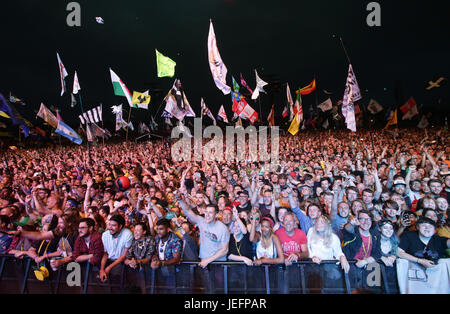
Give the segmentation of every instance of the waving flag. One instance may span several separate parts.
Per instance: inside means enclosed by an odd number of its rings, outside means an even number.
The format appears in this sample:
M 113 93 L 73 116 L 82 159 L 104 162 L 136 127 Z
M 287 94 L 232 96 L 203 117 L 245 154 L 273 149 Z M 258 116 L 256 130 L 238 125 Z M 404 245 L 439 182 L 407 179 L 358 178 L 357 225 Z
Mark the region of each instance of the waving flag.
M 221 106 L 218 113 L 218 118 L 222 118 L 220 119 L 226 123 L 229 123 L 229 121 L 228 121 L 226 113 L 222 104 Z
M 346 83 L 346 88 L 344 94 L 342 105 L 342 112 L 346 122 L 347 128 L 356 133 L 356 124 L 354 103 L 362 98 L 361 96 L 359 87 L 354 73 L 351 64 L 349 66 L 348 75 Z
M 418 125 L 417 126 L 417 127 L 422 129 L 426 128 L 429 124 L 429 122 L 426 116 L 424 115 L 423 115 Z
M 298 119 L 298 115 L 295 115 L 289 128 L 288 131 L 290 133 L 293 135 L 295 135 L 297 134 L 299 130 L 300 122 Z
M 220 54 L 217 47 L 216 38 L 214 31 L 213 25 L 210 19 L 210 26 L 208 38 L 208 58 L 211 71 L 214 81 L 216 85 L 225 95 L 231 93 L 231 87 L 227 86 L 226 81 L 227 69 L 221 58 Z
M 67 71 L 62 62 L 58 53 L 57 52 L 57 57 L 60 74 L 61 86 L 62 86 L 61 95 L 61 97 L 64 93 L 66 89 L 65 84 L 65 80 L 64 80 L 68 75 Z
M 77 94 L 80 89 L 81 89 L 79 83 L 77 75 L 77 74 L 76 70 L 74 76 L 73 90 L 72 94 Z
M 255 70 L 256 80 L 257 86 L 256 86 L 251 98 L 254 100 L 258 98 L 260 92 L 264 92 L 265 94 L 265 90 L 263 88 L 264 86 L 268 84 L 268 83 L 262 80 L 258 75 L 256 69 Z
M 240 87 L 238 83 L 236 81 L 232 75 L 233 90 L 233 91 L 238 92 L 240 91 Z
M 243 85 L 248 90 L 250 94 L 253 94 L 253 91 L 248 85 L 244 79 L 241 73 L 240 75 L 241 85 Z
M 132 106 L 133 108 L 148 109 L 148 104 L 150 103 L 151 97 L 152 96 L 148 95 L 148 91 L 142 93 L 134 91 L 133 93 L 132 102 Z
M 160 53 L 159 51 L 155 49 L 156 53 L 157 72 L 157 76 L 160 77 L 173 77 L 175 73 L 175 70 L 176 62 Z
M 285 118 L 287 117 L 289 113 L 289 110 L 286 104 L 282 113 L 282 117 Z
M 57 128 L 58 126 L 58 122 L 59 122 L 56 116 L 42 103 L 41 103 L 39 111 L 37 114 L 37 116 L 41 118 L 50 125 L 54 128 Z
M 275 126 L 274 115 L 274 105 L 273 103 L 271 110 L 267 119 L 267 122 L 268 120 L 270 126 Z
M 102 121 L 102 107 L 101 105 L 89 110 L 86 112 L 84 112 L 82 116 L 80 115 L 79 117 L 82 124 L 85 124 L 85 122 L 90 123 L 97 123 L 100 121 Z M 112 106 L 115 107 L 120 107 L 118 106 Z M 120 113 L 121 111 L 121 106 L 120 108 Z
M 307 95 L 313 92 L 316 88 L 316 82 L 315 77 L 312 82 L 308 85 L 305 87 L 300 89 L 301 96 L 302 95 Z
M 388 128 L 391 125 L 397 125 L 398 122 L 397 117 L 397 109 L 393 112 L 392 112 L 389 120 L 387 124 L 383 129 L 383 130 Z
M 372 99 L 371 99 L 369 103 L 367 108 L 371 114 L 376 114 L 382 111 L 383 109 L 383 108 L 376 100 Z
M 303 119 L 303 115 L 302 102 L 301 94 L 300 90 L 297 90 L 296 93 L 296 99 L 295 104 L 293 108 L 293 112 L 294 116 L 297 116 L 297 120 L 300 124 Z
M 236 92 L 232 92 L 232 97 L 233 105 L 232 110 L 239 116 L 243 117 L 247 119 L 253 124 L 257 121 L 258 121 L 258 114 L 245 100 L 242 96 L 242 95 Z
M 110 67 L 110 73 L 113 86 L 114 90 L 114 94 L 118 96 L 122 96 L 126 97 L 131 108 L 132 106 L 132 98 L 131 94 L 126 86 L 113 70 Z
M 411 97 L 404 105 L 400 107 L 401 112 L 402 110 L 403 115 L 402 120 L 408 119 L 409 120 L 416 115 L 418 115 L 417 105 L 413 97 Z
M 25 135 L 25 137 L 27 137 L 29 133 L 29 128 L 26 123 L 25 121 L 12 105 L 9 105 L 6 100 L 2 94 L 0 94 L 0 112 L 4 112 L 7 116 L 9 116 L 14 126 L 15 125 L 19 125 L 22 129 Z
M 216 120 L 213 115 L 209 109 L 206 105 L 202 97 L 201 100 L 201 117 L 203 117 L 203 115 L 207 115 L 209 118 L 213 120 L 214 125 L 216 125 Z
M 289 84 L 287 82 L 286 91 L 287 97 L 287 101 L 289 105 L 289 109 L 290 115 L 289 121 L 292 121 L 294 117 L 293 109 L 294 103 L 290 90 Z
M 332 109 L 332 102 L 330 98 L 328 98 L 328 99 L 317 106 L 319 108 L 324 112 Z
M 82 141 L 78 134 L 75 131 L 62 121 L 59 121 L 55 132 L 67 138 L 73 142 L 79 145 L 83 142 Z

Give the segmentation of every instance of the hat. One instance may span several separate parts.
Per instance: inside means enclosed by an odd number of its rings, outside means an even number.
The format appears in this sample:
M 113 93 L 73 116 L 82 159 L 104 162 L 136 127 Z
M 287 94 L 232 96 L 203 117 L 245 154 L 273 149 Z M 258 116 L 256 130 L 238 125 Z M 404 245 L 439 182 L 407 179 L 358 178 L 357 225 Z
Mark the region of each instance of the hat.
M 403 178 L 399 178 L 395 180 L 394 181 L 393 185 L 395 186 L 396 185 L 404 185 L 406 186 L 405 180 Z
M 170 220 L 174 218 L 176 218 L 176 214 L 174 212 L 170 211 L 166 214 L 165 219 L 166 219 Z
M 110 176 L 109 176 L 105 178 L 105 181 L 114 181 L 112 177 Z

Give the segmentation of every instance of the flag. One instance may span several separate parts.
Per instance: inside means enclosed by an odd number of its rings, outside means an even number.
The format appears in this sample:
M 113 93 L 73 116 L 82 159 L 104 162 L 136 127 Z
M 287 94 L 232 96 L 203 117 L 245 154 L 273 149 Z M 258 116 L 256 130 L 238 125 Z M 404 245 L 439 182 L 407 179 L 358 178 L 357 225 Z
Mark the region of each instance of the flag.
M 59 121 L 55 132 L 67 138 L 73 142 L 79 145 L 83 142 L 82 141 L 78 134 L 75 131 L 62 121 Z
M 80 115 L 79 117 L 82 124 L 85 124 L 85 122 L 90 123 L 97 123 L 100 121 L 102 121 L 102 105 L 101 105 L 91 109 L 86 112 L 84 112 L 82 116 Z M 114 106 L 111 108 L 116 107 L 118 106 Z M 113 108 L 113 113 L 115 113 L 114 110 Z M 121 112 L 121 108 L 120 106 L 120 110 Z
M 2 111 L 0 111 L 0 116 L 5 118 L 10 119 L 10 117 L 6 112 Z
M 170 118 L 166 117 L 165 119 L 165 123 L 170 126 L 174 126 L 173 125 L 171 121 Z
M 150 126 L 153 132 L 153 130 L 155 130 L 158 125 L 154 119 L 154 118 L 152 115 L 151 118 Z
M 332 102 L 330 98 L 327 99 L 327 100 L 316 106 L 319 108 L 324 112 L 332 109 Z
M 171 89 L 165 98 L 166 105 L 164 110 L 172 116 L 176 118 L 181 121 L 186 116 L 191 116 L 195 117 L 195 114 L 189 104 L 185 95 L 181 89 L 181 85 L 180 80 L 176 79 Z
M 71 96 L 71 107 L 73 108 L 77 103 L 77 102 L 74 95 L 72 93 Z
M 289 121 L 292 121 L 294 117 L 294 108 L 293 110 L 294 103 L 290 90 L 289 84 L 287 82 L 286 91 L 287 97 L 287 101 L 289 105 L 289 109 L 290 115 Z
M 383 108 L 376 100 L 372 99 L 370 99 L 367 109 L 368 109 L 370 113 L 375 114 L 376 114 L 382 111 L 383 109 Z
M 213 120 L 213 124 L 216 125 L 216 121 L 213 115 L 209 109 L 206 105 L 202 97 L 201 100 L 201 118 L 203 118 L 203 115 L 207 115 L 209 118 Z
M 348 75 L 346 83 L 346 88 L 344 94 L 342 105 L 342 112 L 346 122 L 347 128 L 356 133 L 356 124 L 354 103 L 362 98 L 361 96 L 359 87 L 354 73 L 351 64 L 349 66 Z
M 387 124 L 383 129 L 383 130 L 388 128 L 391 125 L 396 125 L 397 123 L 397 108 L 391 115 L 390 119 Z
M 268 120 L 270 126 L 275 126 L 274 115 L 274 105 L 273 103 L 271 110 L 267 119 L 267 122 Z
M 255 68 L 256 82 L 257 86 L 256 86 L 251 98 L 254 100 L 258 98 L 260 92 L 264 92 L 265 94 L 265 90 L 263 88 L 264 86 L 268 84 L 268 83 L 262 80 L 258 75 L 256 70 Z
M 100 24 L 104 24 L 104 21 L 102 17 L 97 17 L 95 18 L 97 23 Z
M 302 95 L 307 95 L 313 92 L 316 88 L 316 82 L 315 77 L 312 82 L 308 85 L 305 87 L 300 89 L 301 96 Z
M 298 133 L 299 129 L 300 121 L 298 119 L 298 115 L 295 115 L 288 130 L 288 132 L 292 134 L 292 135 L 296 135 Z
M 184 126 L 183 122 L 181 121 L 179 121 L 178 126 L 180 130 L 190 138 L 192 138 L 193 137 L 188 127 Z
M 238 92 L 240 91 L 240 87 L 238 83 L 236 81 L 232 75 L 233 90 L 233 91 Z
M 243 85 L 248 90 L 250 94 L 253 94 L 253 91 L 248 85 L 244 79 L 241 73 L 240 75 L 241 85 Z
M 238 115 L 247 119 L 253 124 L 257 121 L 258 121 L 258 114 L 245 100 L 242 96 L 242 95 L 236 92 L 232 92 L 232 97 L 233 105 L 232 110 Z
M 409 119 L 409 120 L 414 116 L 418 114 L 417 105 L 412 96 L 404 105 L 400 107 L 401 112 L 402 110 L 403 115 L 402 120 Z
M 165 56 L 159 52 L 155 49 L 156 54 L 157 72 L 157 76 L 160 77 L 173 77 L 175 73 L 175 69 L 176 63 L 171 59 L 170 58 Z
M 42 103 L 41 103 L 39 111 L 37 114 L 37 116 L 41 118 L 50 125 L 54 128 L 57 128 L 58 126 L 59 121 L 55 115 Z
M 75 70 L 74 79 L 73 86 L 73 90 L 72 94 L 77 94 L 80 89 L 81 89 L 79 83 L 77 75 L 77 73 Z
M 418 125 L 417 126 L 417 127 L 422 129 L 426 128 L 429 124 L 429 122 L 426 116 L 424 115 L 423 115 Z
M 213 27 L 212 21 L 210 19 L 210 26 L 208 38 L 208 58 L 211 71 L 214 81 L 218 89 L 220 89 L 225 95 L 231 93 L 231 88 L 226 85 L 226 81 L 227 69 L 221 58 L 220 54 L 217 47 L 216 38 Z
M 65 80 L 64 80 L 68 75 L 67 71 L 62 62 L 58 53 L 57 54 L 57 58 L 59 69 L 60 74 L 61 86 L 62 90 L 61 91 L 61 96 L 63 95 L 66 89 L 65 84 Z
M 114 90 L 114 94 L 118 96 L 122 96 L 126 97 L 131 108 L 132 104 L 132 98 L 131 94 L 126 86 L 122 81 L 112 69 L 110 69 L 110 73 L 113 86 Z
M 122 104 L 120 105 L 111 107 L 112 109 L 113 114 L 117 115 L 116 116 L 116 126 L 115 130 L 118 131 L 122 128 L 123 124 L 125 124 L 122 117 Z
M 221 106 L 218 113 L 218 118 L 222 118 L 220 119 L 226 123 L 229 123 L 229 121 L 228 121 L 226 113 L 222 104 Z
M 62 117 L 60 116 L 59 111 L 60 110 L 56 109 L 56 116 L 57 120 L 62 121 L 63 121 Z
M 293 115 L 298 117 L 297 118 L 298 123 L 301 123 L 302 119 L 303 121 L 303 116 L 302 103 L 301 94 L 300 90 L 297 90 L 296 93 L 297 94 L 295 104 L 293 108 Z
M 428 82 L 429 86 L 425 88 L 427 89 L 425 90 L 430 90 L 434 88 L 438 88 L 441 87 L 441 82 L 442 82 L 446 79 L 443 77 L 439 77 L 435 82 L 431 81 Z
M 322 125 L 323 128 L 326 129 L 329 127 L 329 122 L 327 118 L 324 123 Z
M 151 97 L 152 96 L 148 95 L 148 91 L 142 93 L 134 91 L 133 93 L 132 102 L 132 107 L 135 108 L 148 109 L 148 105 L 150 102 Z
M 127 127 L 133 131 L 134 131 L 134 127 L 131 121 L 130 121 L 127 126 Z
M 282 113 L 282 117 L 285 118 L 287 117 L 289 113 L 289 110 L 286 104 Z
M 194 117 L 196 116 L 195 113 L 191 107 L 183 90 L 183 102 L 185 107 L 186 113 L 186 117 Z
M 359 105 L 360 104 L 356 104 L 355 107 L 355 114 L 360 114 L 361 112 Z
M 10 95 L 9 99 L 10 103 L 19 103 L 23 105 L 26 105 L 21 99 L 11 94 L 11 93 L 10 91 Z
M 88 142 L 92 142 L 94 141 L 94 137 L 89 123 L 87 123 L 86 126 L 86 134 Z

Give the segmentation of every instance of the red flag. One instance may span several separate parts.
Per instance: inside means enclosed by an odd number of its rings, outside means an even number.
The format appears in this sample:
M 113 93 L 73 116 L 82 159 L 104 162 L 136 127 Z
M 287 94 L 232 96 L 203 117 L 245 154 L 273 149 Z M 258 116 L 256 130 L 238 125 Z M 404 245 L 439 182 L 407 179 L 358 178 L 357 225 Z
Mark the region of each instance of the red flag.
M 404 115 L 405 114 L 415 106 L 418 106 L 412 96 L 404 105 L 400 107 L 400 109 Z
M 282 117 L 285 118 L 288 116 L 288 108 L 289 107 L 285 106 L 282 114 Z
M 314 79 L 310 84 L 305 87 L 300 89 L 301 96 L 302 95 L 307 95 L 313 92 L 316 88 L 316 84 L 315 77 Z
M 268 120 L 270 126 L 275 126 L 274 117 L 274 105 L 272 105 L 272 108 L 267 119 L 267 122 Z

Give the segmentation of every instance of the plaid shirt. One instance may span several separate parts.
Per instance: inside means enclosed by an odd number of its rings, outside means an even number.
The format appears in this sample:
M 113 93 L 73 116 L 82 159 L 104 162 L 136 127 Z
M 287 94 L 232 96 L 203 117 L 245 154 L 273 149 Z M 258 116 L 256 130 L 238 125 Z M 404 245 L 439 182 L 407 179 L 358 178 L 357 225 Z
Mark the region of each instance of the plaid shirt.
M 104 253 L 104 250 L 101 233 L 94 231 L 90 236 L 89 249 L 87 246 L 84 238 L 78 236 L 75 242 L 74 249 L 72 253 L 72 259 L 74 260 L 80 256 L 80 255 L 84 255 L 93 254 L 93 256 L 90 260 L 92 264 L 96 266 L 100 265 L 100 263 Z
M 165 261 L 169 260 L 173 258 L 175 253 L 179 253 L 181 254 L 182 249 L 182 245 L 183 243 L 179 236 L 169 231 L 169 235 L 164 253 L 164 259 Z M 156 237 L 156 250 L 160 250 L 159 249 L 159 244 L 161 243 L 161 239 L 157 235 Z M 155 254 L 159 257 L 158 251 Z

